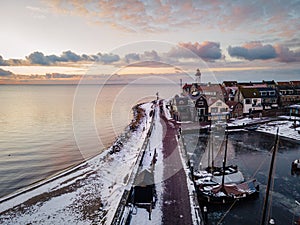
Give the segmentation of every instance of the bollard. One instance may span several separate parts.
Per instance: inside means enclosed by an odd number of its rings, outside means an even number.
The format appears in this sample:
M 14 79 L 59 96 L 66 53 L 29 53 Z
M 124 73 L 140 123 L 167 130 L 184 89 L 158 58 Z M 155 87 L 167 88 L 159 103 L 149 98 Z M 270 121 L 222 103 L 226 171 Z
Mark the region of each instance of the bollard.
M 275 225 L 275 221 L 272 217 L 269 222 L 270 225 Z
M 204 223 L 207 224 L 208 224 L 208 215 L 207 208 L 205 205 L 203 208 L 204 219 Z

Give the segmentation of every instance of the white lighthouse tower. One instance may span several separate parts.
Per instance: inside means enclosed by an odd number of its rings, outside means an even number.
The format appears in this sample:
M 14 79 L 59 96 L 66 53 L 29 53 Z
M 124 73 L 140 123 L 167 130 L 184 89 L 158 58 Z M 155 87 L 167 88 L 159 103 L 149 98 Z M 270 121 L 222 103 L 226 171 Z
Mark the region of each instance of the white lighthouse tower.
M 196 77 L 196 83 L 200 84 L 201 82 L 201 73 L 199 69 L 197 69 L 197 71 L 195 75 Z

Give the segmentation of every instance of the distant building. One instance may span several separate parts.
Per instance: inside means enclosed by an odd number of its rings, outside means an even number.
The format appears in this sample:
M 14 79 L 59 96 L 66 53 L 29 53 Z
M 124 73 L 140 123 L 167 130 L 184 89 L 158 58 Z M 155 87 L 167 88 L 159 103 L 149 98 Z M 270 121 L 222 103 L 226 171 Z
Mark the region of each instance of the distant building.
M 258 92 L 259 91 L 262 101 L 263 110 L 271 109 L 276 108 L 278 108 L 278 105 L 279 97 L 276 89 L 272 87 L 264 87 L 262 88 L 257 88 Z
M 173 101 L 171 105 L 171 113 L 174 119 L 180 121 L 191 121 L 192 119 L 191 105 L 191 104 L 188 97 L 187 96 L 179 97 L 177 94 L 173 99 Z
M 225 102 L 230 101 L 234 101 L 235 96 L 238 92 L 238 85 L 237 81 L 224 81 L 222 86 L 223 86 L 226 92 L 227 97 L 224 97 Z
M 249 114 L 253 112 L 261 111 L 263 110 L 262 101 L 260 94 L 260 93 L 257 88 L 256 88 L 242 87 L 244 88 L 240 88 L 239 91 L 238 95 L 236 97 L 235 101 L 240 102 L 243 104 L 243 114 Z
M 243 116 L 243 104 L 241 102 L 231 101 L 227 101 L 226 104 L 227 104 L 229 108 L 230 118 L 237 118 Z
M 277 84 L 274 80 L 270 81 L 267 81 L 263 80 L 262 83 L 266 84 L 267 87 L 271 88 L 276 89 L 277 85 Z
M 203 122 L 207 122 L 208 120 L 208 104 L 206 99 L 204 95 L 200 95 L 195 102 L 196 118 L 193 119 L 196 121 Z
M 210 102 L 209 100 L 208 103 L 208 110 L 209 120 L 212 121 L 226 121 L 228 118 L 229 120 L 229 108 L 227 104 L 223 101 L 219 99 L 217 99 Z
M 188 99 L 182 104 L 179 103 L 180 99 L 176 100 L 175 106 L 176 110 L 175 114 L 182 119 L 189 119 L 193 121 L 205 122 L 216 118 L 221 119 L 223 114 L 227 118 L 234 118 L 249 114 L 266 110 L 281 108 L 300 103 L 300 81 L 280 82 L 276 82 L 273 80 L 258 82 L 250 82 L 225 81 L 221 84 L 203 83 L 198 79 L 198 82 L 190 84 L 185 84 L 182 88 L 182 95 Z M 200 70 L 197 70 L 196 79 L 201 77 Z
M 284 107 L 295 104 L 300 102 L 300 86 L 299 81 L 294 81 L 290 82 L 278 82 L 277 85 L 277 89 L 279 93 L 279 105 L 280 107 Z

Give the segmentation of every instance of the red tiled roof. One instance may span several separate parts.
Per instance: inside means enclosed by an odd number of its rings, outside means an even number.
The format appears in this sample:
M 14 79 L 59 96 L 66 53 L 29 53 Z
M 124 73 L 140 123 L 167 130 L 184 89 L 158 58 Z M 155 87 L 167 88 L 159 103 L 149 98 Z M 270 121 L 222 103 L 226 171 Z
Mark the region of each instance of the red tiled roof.
M 234 101 L 227 101 L 226 103 L 229 107 L 230 108 L 234 107 L 235 105 L 239 103 L 240 102 Z
M 183 89 L 190 88 L 192 87 L 192 84 L 186 84 L 182 87 Z

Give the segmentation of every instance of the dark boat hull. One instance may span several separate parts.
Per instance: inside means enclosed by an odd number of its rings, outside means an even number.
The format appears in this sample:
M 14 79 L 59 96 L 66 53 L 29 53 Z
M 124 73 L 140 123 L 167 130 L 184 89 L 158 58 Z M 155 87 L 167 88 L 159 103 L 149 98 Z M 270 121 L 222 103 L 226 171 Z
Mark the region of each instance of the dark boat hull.
M 198 187 L 197 190 L 198 201 L 207 204 L 230 204 L 236 201 L 241 201 L 253 199 L 259 196 L 259 185 L 256 184 L 254 179 L 254 181 L 244 182 L 246 183 L 235 185 L 237 186 L 231 185 L 226 185 L 224 189 L 223 187 L 225 186 L 219 186 L 218 188 L 214 188 L 210 191 L 206 191 L 204 187 Z M 242 185 L 247 185 L 247 188 L 242 191 L 238 191 L 241 189 L 238 187 Z M 228 189 L 227 191 L 225 190 Z M 228 194 L 223 194 L 226 193 Z

